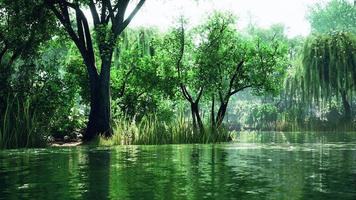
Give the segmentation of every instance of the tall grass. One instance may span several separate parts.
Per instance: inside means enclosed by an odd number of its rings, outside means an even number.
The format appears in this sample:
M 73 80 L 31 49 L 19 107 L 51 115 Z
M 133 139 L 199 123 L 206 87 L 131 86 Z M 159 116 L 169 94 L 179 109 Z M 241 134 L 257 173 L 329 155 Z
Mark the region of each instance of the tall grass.
M 44 146 L 46 143 L 44 139 L 44 134 L 40 130 L 40 124 L 32 105 L 33 105 L 30 98 L 25 98 L 23 101 L 16 97 L 12 98 L 8 97 L 6 103 L 4 111 L 0 111 L 0 149 L 14 148 L 33 147 L 37 147 Z
M 135 145 L 142 144 L 146 145 L 151 144 L 176 144 L 199 143 L 207 143 L 227 141 L 230 139 L 229 134 L 227 130 L 223 129 L 213 132 L 209 130 L 204 131 L 204 133 L 194 133 L 192 123 L 190 120 L 182 115 L 178 115 L 176 119 L 170 122 L 161 121 L 154 115 L 145 117 L 141 120 L 137 121 L 134 119 L 129 120 L 123 116 L 114 122 L 113 129 L 113 136 L 109 138 L 99 137 L 99 145 L 109 146 L 112 145 L 122 145 L 133 144 Z

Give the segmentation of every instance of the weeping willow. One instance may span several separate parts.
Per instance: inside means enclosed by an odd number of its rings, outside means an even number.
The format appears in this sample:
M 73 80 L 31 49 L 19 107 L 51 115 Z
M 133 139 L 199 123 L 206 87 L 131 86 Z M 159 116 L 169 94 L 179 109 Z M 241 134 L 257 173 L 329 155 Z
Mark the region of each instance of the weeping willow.
M 302 66 L 301 58 L 299 55 L 299 58 L 297 58 L 293 61 L 292 66 L 294 67 L 289 68 L 286 79 L 284 84 L 285 86 L 285 90 L 284 97 L 287 102 L 291 102 L 291 106 L 295 105 L 295 103 L 300 103 L 304 102 L 304 91 L 305 91 L 304 87 L 303 68 L 299 66 Z
M 115 48 L 113 59 L 113 63 L 114 69 L 111 73 L 112 73 L 112 82 L 119 80 L 121 83 L 128 76 L 133 72 L 134 68 L 139 65 L 140 60 L 147 56 L 154 56 L 154 51 L 152 43 L 158 32 L 154 29 L 139 28 L 137 29 L 128 29 L 124 31 L 121 35 L 117 44 Z
M 309 102 L 313 102 L 318 104 L 328 102 L 335 96 L 338 101 L 341 99 L 344 111 L 344 115 L 345 119 L 351 119 L 351 109 L 350 102 L 352 101 L 353 93 L 356 88 L 356 39 L 354 34 L 346 32 L 334 32 L 332 33 L 314 35 L 307 39 L 303 51 L 302 70 L 298 73 L 300 82 L 296 84 L 303 87 L 303 100 Z
M 113 77 L 118 76 L 124 76 L 118 79 L 120 79 L 126 76 L 125 74 L 130 73 L 135 65 L 136 66 L 141 59 L 146 56 L 154 56 L 154 49 L 152 44 L 154 39 L 158 33 L 156 29 L 137 28 L 139 29 L 128 29 L 124 31 L 121 35 L 117 44 L 115 48 L 113 59 L 113 66 L 120 70 L 118 71 L 112 71 Z
M 308 113 L 308 105 L 304 98 L 305 97 L 304 75 L 303 73 L 304 71 L 302 63 L 302 57 L 303 56 L 299 55 L 292 60 L 291 67 L 288 69 L 287 76 L 284 83 L 284 89 L 281 97 L 284 101 L 284 107 L 287 112 L 283 116 L 285 122 L 291 123 L 290 125 L 294 126 L 294 128 L 299 127 L 299 126 L 303 127 L 305 119 Z
M 120 41 L 118 45 L 116 50 L 117 53 L 121 53 L 127 51 L 137 51 L 134 53 L 138 53 L 140 57 L 141 56 L 148 55 L 152 55 L 154 54 L 154 50 L 152 46 L 152 43 L 157 34 L 157 30 L 155 29 L 137 28 L 139 29 L 128 29 L 124 31 L 120 38 Z
M 154 69 L 151 64 L 151 57 L 154 56 L 154 48 L 155 39 L 158 38 L 159 34 L 158 30 L 153 28 L 136 28 L 134 29 L 127 29 L 121 34 L 114 51 L 113 60 L 113 67 L 111 73 L 111 92 L 113 103 L 112 105 L 113 115 L 119 115 L 124 114 L 128 117 L 137 117 L 142 115 L 146 110 L 150 109 L 153 101 L 151 97 L 147 93 L 151 88 L 141 82 L 152 81 L 155 74 Z

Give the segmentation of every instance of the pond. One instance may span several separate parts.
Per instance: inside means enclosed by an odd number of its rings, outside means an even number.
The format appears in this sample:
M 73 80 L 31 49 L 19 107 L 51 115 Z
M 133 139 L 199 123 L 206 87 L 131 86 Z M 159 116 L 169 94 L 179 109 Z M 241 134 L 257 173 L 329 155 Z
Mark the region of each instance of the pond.
M 272 132 L 268 133 L 243 133 L 237 134 L 237 142 L 233 143 L 198 145 L 125 146 L 109 147 L 86 147 L 56 148 L 21 150 L 10 150 L 0 151 L 0 199 L 352 199 L 356 199 L 356 133 L 285 133 Z

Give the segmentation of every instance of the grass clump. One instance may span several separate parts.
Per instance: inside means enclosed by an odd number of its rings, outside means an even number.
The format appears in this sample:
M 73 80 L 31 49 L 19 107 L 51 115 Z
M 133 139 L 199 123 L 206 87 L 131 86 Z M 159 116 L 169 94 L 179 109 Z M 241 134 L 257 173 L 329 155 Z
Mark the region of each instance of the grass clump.
M 99 137 L 99 145 L 107 146 L 118 145 L 147 145 L 170 144 L 178 144 L 201 143 L 223 142 L 230 140 L 230 135 L 227 129 L 221 129 L 214 131 L 208 130 L 200 133 L 196 133 L 193 128 L 191 121 L 182 115 L 179 115 L 175 120 L 168 122 L 158 120 L 157 116 L 153 115 L 144 117 L 139 122 L 134 119 L 129 120 L 123 117 L 114 122 L 113 127 L 113 134 L 109 139 L 102 136 Z
M 45 137 L 40 130 L 41 127 L 35 110 L 32 105 L 32 101 L 30 98 L 26 98 L 22 99 L 15 97 L 13 98 L 7 98 L 7 101 L 5 103 L 4 108 L 0 113 L 0 149 L 16 148 L 33 147 L 40 147 L 46 145 Z

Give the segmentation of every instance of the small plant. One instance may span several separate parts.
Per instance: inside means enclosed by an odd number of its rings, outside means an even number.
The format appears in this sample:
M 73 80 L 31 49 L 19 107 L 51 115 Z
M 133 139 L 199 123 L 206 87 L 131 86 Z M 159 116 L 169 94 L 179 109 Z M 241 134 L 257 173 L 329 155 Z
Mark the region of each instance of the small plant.
M 125 117 L 121 117 L 117 120 L 114 121 L 112 137 L 108 138 L 101 136 L 99 138 L 99 145 L 107 146 L 116 145 L 137 145 L 142 144 L 146 145 L 157 144 L 171 144 L 194 143 L 208 143 L 229 141 L 230 137 L 228 132 L 226 129 L 222 128 L 216 131 L 213 136 L 212 131 L 206 131 L 200 135 L 194 134 L 192 122 L 181 114 L 179 114 L 175 120 L 168 122 L 158 120 L 156 115 L 145 116 L 142 120 L 136 122 L 135 118 L 129 119 Z
M 25 98 L 22 100 L 17 97 L 10 99 L 10 97 L 6 100 L 5 110 L 0 113 L 0 149 L 10 148 L 14 148 L 33 147 L 45 146 L 46 142 L 46 137 L 44 133 L 46 131 L 41 131 L 41 127 L 35 110 L 32 105 L 32 100 L 29 98 Z

